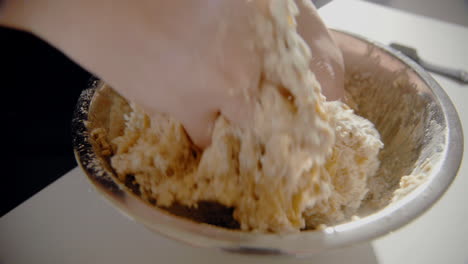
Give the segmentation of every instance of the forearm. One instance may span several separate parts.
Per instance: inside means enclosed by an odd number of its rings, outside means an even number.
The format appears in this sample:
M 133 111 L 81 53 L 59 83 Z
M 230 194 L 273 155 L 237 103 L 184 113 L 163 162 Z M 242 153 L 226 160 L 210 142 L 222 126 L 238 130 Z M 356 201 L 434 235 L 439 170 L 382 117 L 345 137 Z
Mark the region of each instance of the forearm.
M 134 53 L 143 50 L 163 51 L 178 43 L 179 38 L 196 33 L 186 27 L 191 23 L 177 23 L 192 14 L 200 13 L 198 5 L 195 1 L 149 0 L 130 1 L 126 0 L 0 0 L 2 5 L 0 11 L 0 25 L 31 32 L 59 49 L 86 68 L 98 75 L 102 75 L 102 67 L 95 65 L 99 62 L 97 57 L 111 59 L 115 57 L 121 57 L 120 64 L 127 55 L 137 59 Z M 123 51 L 128 54 L 122 54 L 117 51 Z M 207 0 L 213 2 L 218 0 Z
M 2 5 L 0 11 L 0 25 L 18 29 L 30 32 L 45 40 L 63 52 L 88 70 L 111 83 L 121 76 L 124 69 L 123 61 L 128 58 L 136 60 L 138 56 L 132 56 L 134 51 L 138 48 L 136 44 L 146 40 L 142 27 L 150 27 L 145 25 L 135 25 L 135 13 L 141 13 L 145 0 L 138 5 L 132 1 L 122 0 L 2 0 Z M 152 26 L 153 33 L 160 36 Z M 161 2 L 172 2 L 170 1 L 157 0 Z
M 0 0 L 0 25 L 30 32 L 50 42 L 54 45 L 60 44 L 62 39 L 75 33 L 78 27 L 83 27 L 84 17 L 90 17 L 93 21 L 98 15 L 96 11 L 93 15 L 93 5 L 99 9 L 98 5 L 102 5 L 110 0 L 99 0 L 95 1 L 87 0 L 81 0 L 77 1 L 71 0 Z
M 27 14 L 28 11 L 25 10 L 25 5 L 26 7 L 25 1 L 9 0 L 0 0 L 0 25 L 2 26 L 14 28 L 24 30 L 28 30 L 27 21 L 29 18 Z
M 4 26 L 32 32 L 39 35 L 45 34 L 49 34 L 54 31 L 58 31 L 59 26 L 61 31 L 63 30 L 72 23 L 76 16 L 75 14 L 80 14 L 83 9 L 90 5 L 90 1 L 88 0 L 79 1 L 63 0 L 0 0 L 0 25 Z

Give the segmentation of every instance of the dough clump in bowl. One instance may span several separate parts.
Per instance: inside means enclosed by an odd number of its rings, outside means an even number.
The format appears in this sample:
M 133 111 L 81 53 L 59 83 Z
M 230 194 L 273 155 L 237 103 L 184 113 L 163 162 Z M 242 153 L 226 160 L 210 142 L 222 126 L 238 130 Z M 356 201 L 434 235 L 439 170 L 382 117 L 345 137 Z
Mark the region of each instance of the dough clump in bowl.
M 263 52 L 263 66 L 259 97 L 255 99 L 254 121 L 251 127 L 244 129 L 237 127 L 221 116 L 215 122 L 211 145 L 203 151 L 198 150 L 187 136 L 181 124 L 169 116 L 161 114 L 151 119 L 136 105 L 130 104 L 131 110 L 125 117 L 125 127 L 122 134 L 111 141 L 109 147 L 111 165 L 117 174 L 118 179 L 147 202 L 166 208 L 177 205 L 195 208 L 203 202 L 215 202 L 233 210 L 232 215 L 241 230 L 267 232 L 291 232 L 340 223 L 356 215 L 369 190 L 368 183 L 379 167 L 378 153 L 384 147 L 378 132 L 370 121 L 357 115 L 343 102 L 326 102 L 315 76 L 309 69 L 309 62 L 313 55 L 306 44 L 296 31 L 295 17 L 299 11 L 293 0 L 273 0 L 268 2 L 267 12 L 259 12 L 252 18 L 257 28 L 257 48 Z

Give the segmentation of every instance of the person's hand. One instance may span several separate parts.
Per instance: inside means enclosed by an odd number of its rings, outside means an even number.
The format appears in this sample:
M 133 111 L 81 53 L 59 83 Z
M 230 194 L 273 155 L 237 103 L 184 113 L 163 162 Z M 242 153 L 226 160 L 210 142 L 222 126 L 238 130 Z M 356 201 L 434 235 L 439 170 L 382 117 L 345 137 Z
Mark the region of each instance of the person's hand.
M 261 73 L 260 55 L 252 43 L 254 31 L 248 18 L 254 10 L 252 5 L 264 0 L 245 1 L 221 0 L 178 1 L 166 0 L 141 0 L 137 1 L 117 0 L 43 0 L 27 1 L 5 0 L 1 23 L 29 30 L 53 44 L 81 65 L 101 78 L 128 99 L 138 104 L 150 115 L 160 112 L 168 113 L 180 121 L 195 144 L 204 148 L 210 143 L 212 127 L 217 115 L 221 114 L 237 125 L 244 126 L 252 114 L 254 100 L 245 100 L 255 97 Z M 312 69 L 317 72 L 325 94 L 330 99 L 338 99 L 341 95 L 339 74 L 342 68 L 340 55 L 317 14 L 303 9 L 298 21 L 299 30 L 311 47 L 313 56 Z

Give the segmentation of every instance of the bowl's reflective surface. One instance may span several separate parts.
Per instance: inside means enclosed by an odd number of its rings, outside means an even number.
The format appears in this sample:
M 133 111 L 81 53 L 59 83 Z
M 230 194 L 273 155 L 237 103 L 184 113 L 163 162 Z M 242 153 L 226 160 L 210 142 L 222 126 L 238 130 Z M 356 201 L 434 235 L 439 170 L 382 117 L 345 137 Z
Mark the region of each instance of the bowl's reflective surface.
M 114 178 L 113 172 L 107 160 L 99 156 L 99 146 L 88 131 L 93 128 L 105 128 L 112 139 L 121 131 L 122 116 L 110 118 L 112 107 L 121 107 L 126 104 L 106 85 L 98 81 L 81 95 L 73 123 L 74 141 L 75 151 L 78 162 L 96 189 L 123 212 L 152 230 L 170 237 L 196 246 L 216 248 L 234 252 L 261 254 L 286 254 L 303 255 L 374 238 L 394 230 L 414 219 L 430 207 L 446 190 L 455 176 L 461 161 L 463 141 L 461 127 L 456 111 L 445 93 L 433 79 L 416 64 L 396 52 L 379 44 L 342 32 L 333 32 L 343 52 L 345 59 L 347 79 L 358 79 L 360 83 L 366 83 L 367 78 L 379 75 L 369 89 L 363 89 L 358 85 L 348 84 L 347 89 L 351 103 L 358 113 L 373 121 L 381 134 L 386 147 L 380 157 L 382 162 L 379 172 L 391 192 L 382 192 L 380 196 L 371 198 L 366 202 L 370 206 L 378 200 L 386 199 L 398 186 L 399 180 L 402 176 L 420 171 L 428 159 L 432 164 L 426 179 L 419 187 L 402 198 L 375 212 L 359 219 L 325 229 L 284 235 L 272 234 L 259 234 L 236 231 L 196 222 L 182 217 L 178 217 L 164 210 L 156 208 L 143 202 Z M 401 81 L 398 76 L 405 76 Z

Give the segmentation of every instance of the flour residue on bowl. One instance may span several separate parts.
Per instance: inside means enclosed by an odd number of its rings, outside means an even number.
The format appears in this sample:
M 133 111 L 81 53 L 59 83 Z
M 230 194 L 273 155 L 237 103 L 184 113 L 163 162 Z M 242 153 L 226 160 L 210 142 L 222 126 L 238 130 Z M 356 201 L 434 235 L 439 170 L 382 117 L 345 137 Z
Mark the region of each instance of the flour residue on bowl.
M 374 177 L 369 178 L 368 183 L 369 191 L 360 208 L 359 214 L 363 216 L 370 214 L 401 199 L 425 182 L 440 162 L 440 158 L 446 138 L 446 132 L 444 122 L 439 112 L 434 111 L 434 101 L 427 92 L 417 86 L 422 84 L 415 77 L 415 73 L 410 69 L 401 67 L 396 70 L 391 70 L 382 63 L 382 53 L 375 46 L 369 45 L 365 54 L 350 55 L 345 59 L 346 69 L 345 86 L 347 97 L 347 101 L 356 112 L 374 123 L 385 146 L 379 154 L 380 166 Z M 386 62 L 391 65 L 396 59 L 387 55 Z M 366 56 L 369 60 L 364 64 L 360 56 Z

